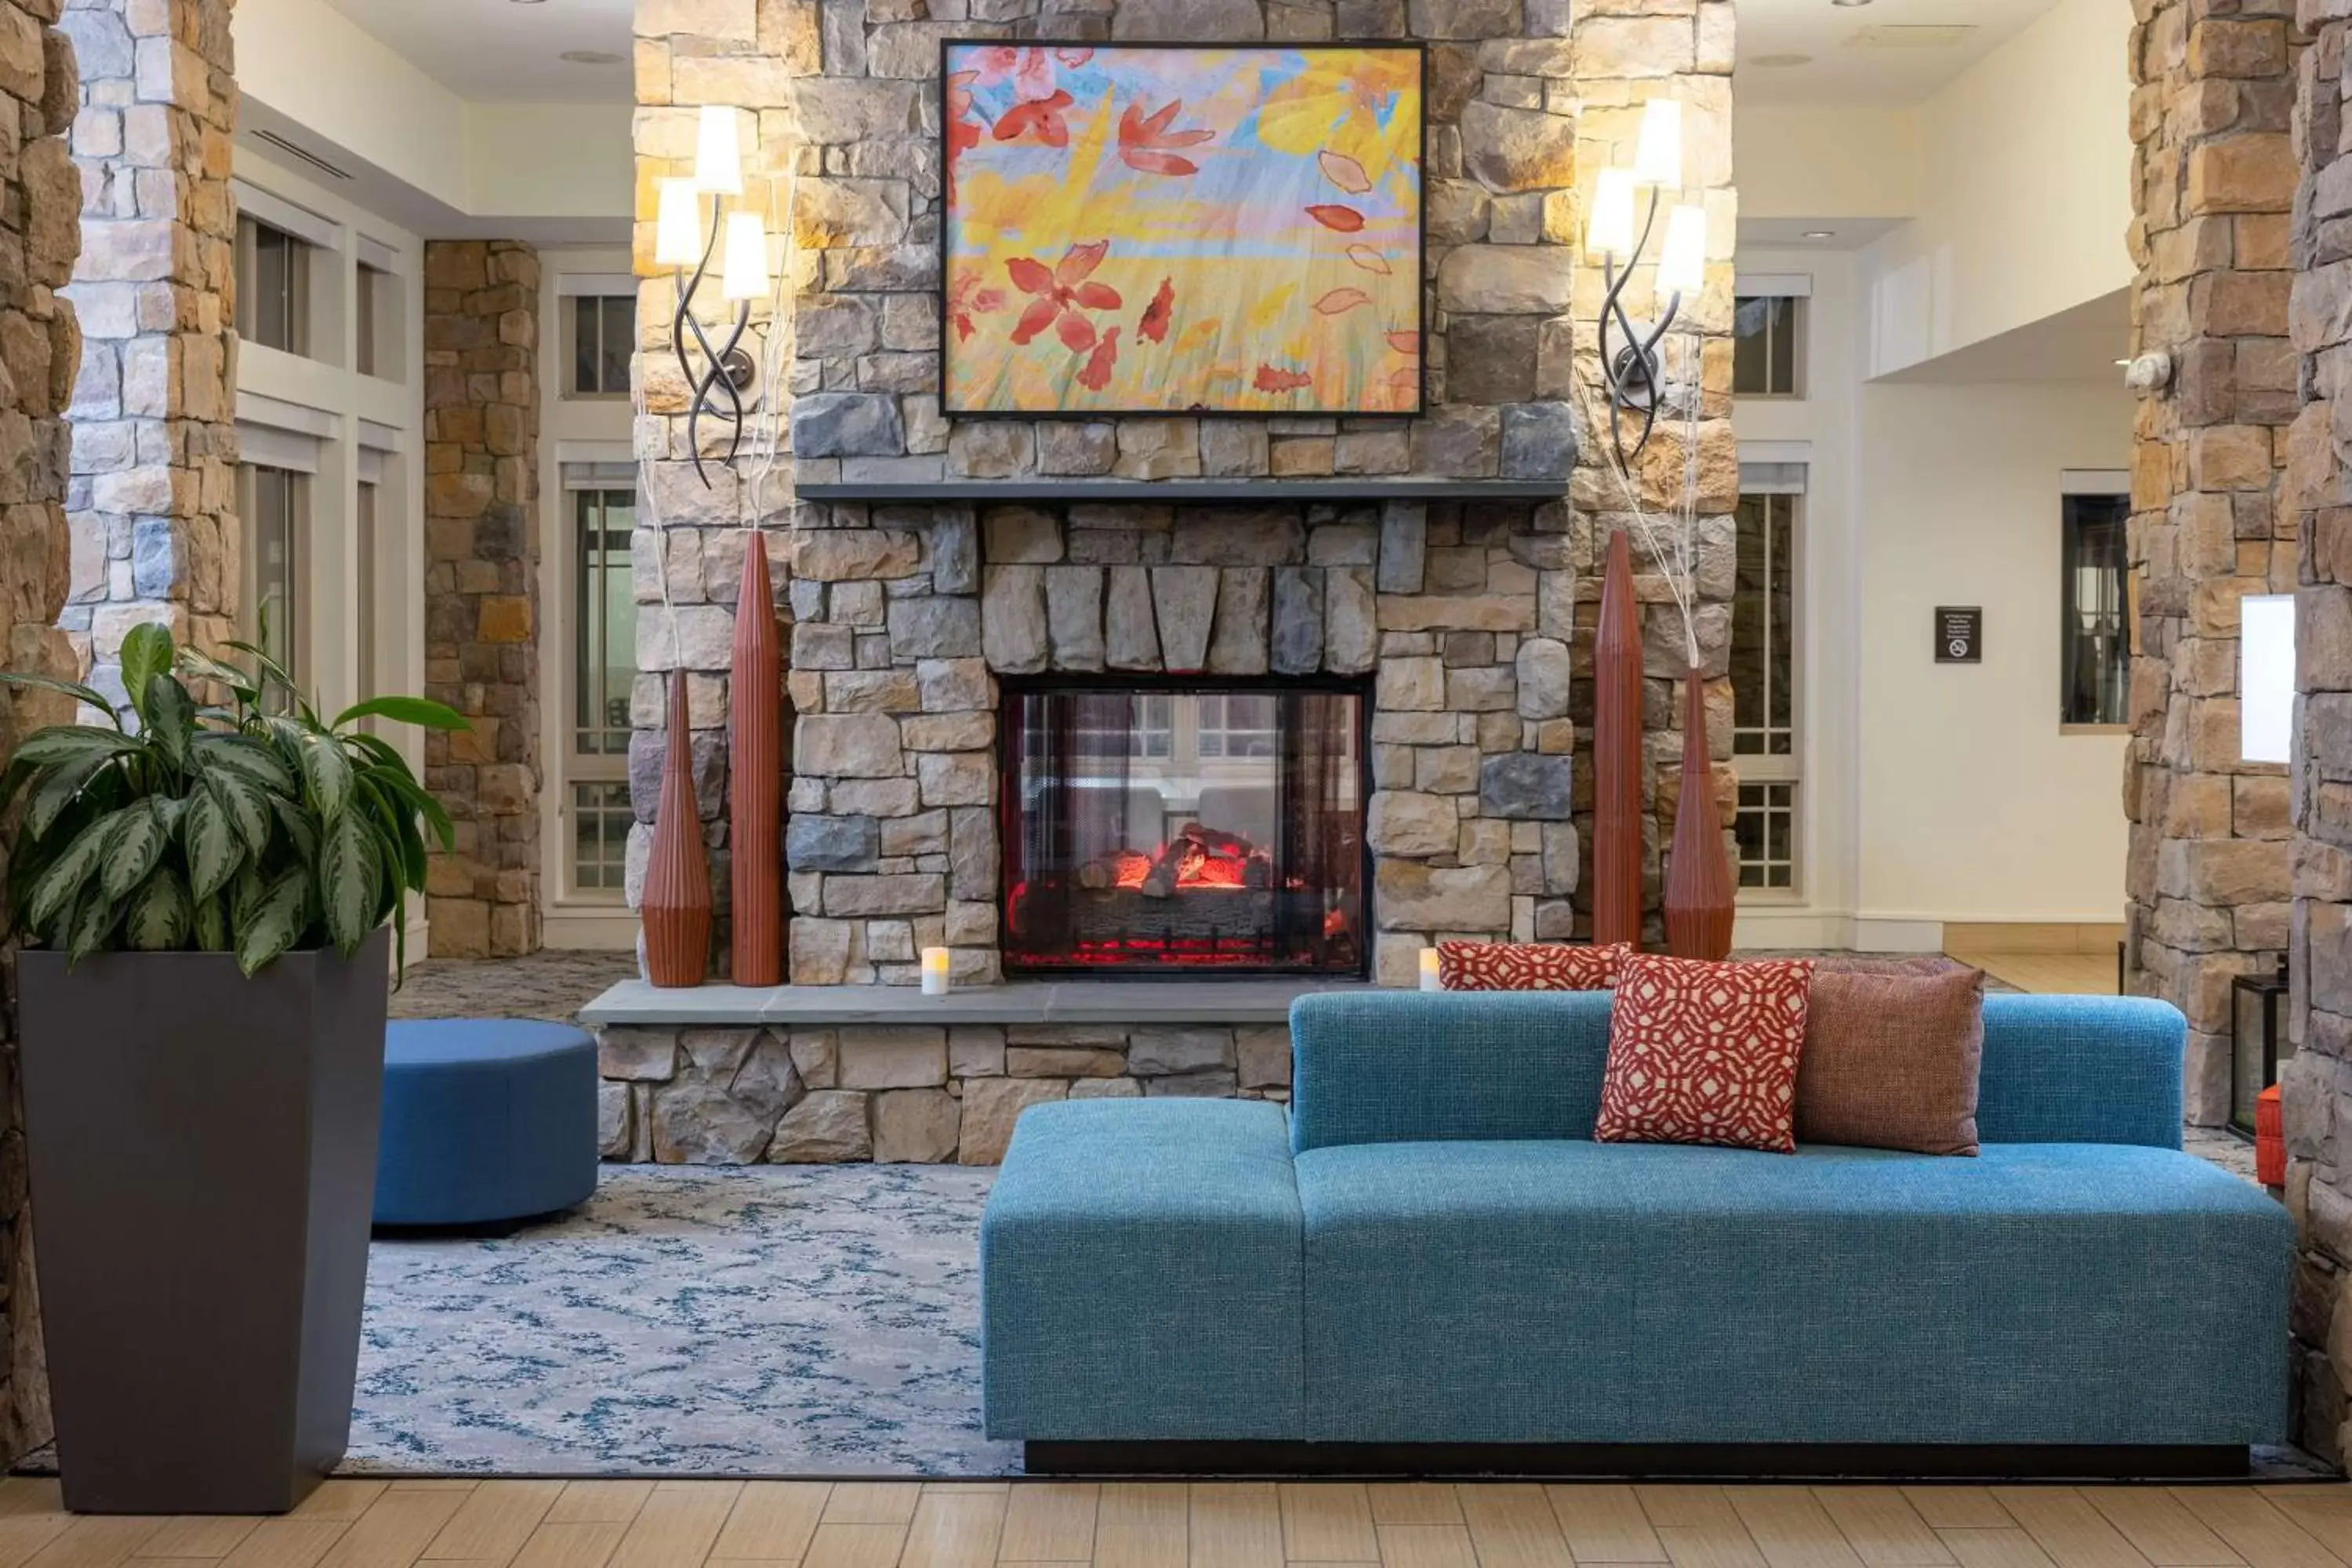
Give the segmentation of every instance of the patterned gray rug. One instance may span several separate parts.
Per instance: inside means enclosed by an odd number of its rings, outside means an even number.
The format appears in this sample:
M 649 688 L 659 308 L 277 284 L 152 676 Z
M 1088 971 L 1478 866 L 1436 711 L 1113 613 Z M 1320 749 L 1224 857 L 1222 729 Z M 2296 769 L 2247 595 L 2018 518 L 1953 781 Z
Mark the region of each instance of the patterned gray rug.
M 980 1429 L 977 1229 L 992 1170 L 916 1165 L 746 1168 L 607 1167 L 595 1198 L 568 1217 L 500 1239 L 379 1240 L 373 1249 L 348 1470 L 441 1474 L 996 1477 L 1019 1473 L 1017 1445 L 988 1443 Z

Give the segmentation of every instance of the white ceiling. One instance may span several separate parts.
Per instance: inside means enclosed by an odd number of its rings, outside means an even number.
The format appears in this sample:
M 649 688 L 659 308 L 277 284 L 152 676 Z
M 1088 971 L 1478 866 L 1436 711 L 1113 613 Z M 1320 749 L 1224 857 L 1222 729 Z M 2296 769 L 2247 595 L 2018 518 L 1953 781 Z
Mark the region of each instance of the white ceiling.
M 452 91 L 472 102 L 629 102 L 634 93 L 630 64 L 633 0 L 329 0 L 330 5 Z M 583 50 L 615 55 L 621 63 L 588 66 L 564 61 L 564 52 Z
M 1742 101 L 1804 105 L 1856 104 L 1908 105 L 1924 100 L 2049 10 L 2057 0 L 1878 0 L 1858 6 L 1838 6 L 1826 0 L 1740 0 L 1738 9 L 1738 90 Z M 1851 42 L 1867 29 L 1957 25 L 1971 29 L 1958 43 L 1940 47 L 1862 47 Z M 1758 60 L 1794 55 L 1810 56 L 1810 63 L 1797 66 L 1759 65 Z

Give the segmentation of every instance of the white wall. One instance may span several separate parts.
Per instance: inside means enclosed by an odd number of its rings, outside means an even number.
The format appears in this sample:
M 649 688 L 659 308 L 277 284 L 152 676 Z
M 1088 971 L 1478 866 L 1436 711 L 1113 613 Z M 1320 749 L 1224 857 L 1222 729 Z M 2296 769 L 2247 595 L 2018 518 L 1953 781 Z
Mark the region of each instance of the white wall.
M 2122 390 L 2097 384 L 1897 384 L 1863 381 L 1862 267 L 1851 253 L 1746 248 L 1740 276 L 1810 279 L 1807 373 L 1801 398 L 1739 400 L 1734 416 L 1744 458 L 1807 461 L 1810 485 L 1800 515 L 1801 883 L 1798 899 L 1743 900 L 1736 940 L 1748 948 L 1938 948 L 1945 921 L 2109 921 L 2120 909 L 2126 829 L 2119 800 L 2124 737 L 2060 733 L 2060 545 L 2063 472 L 2128 468 L 2134 405 Z M 1936 666 L 1928 636 L 1935 607 L 1978 605 L 1986 610 L 1986 662 L 1977 666 Z
M 2128 47 L 2131 0 L 2063 0 L 2051 12 L 1920 106 L 1920 203 L 1916 218 L 1874 246 L 1865 257 L 1874 339 L 1868 374 L 1885 374 L 2059 313 L 2128 286 L 2134 278 L 2125 239 L 2131 216 Z
M 312 467 L 299 560 L 311 609 L 299 630 L 298 669 L 326 715 L 367 696 L 422 694 L 425 678 L 422 368 L 423 256 L 420 239 L 383 216 L 360 207 L 294 166 L 238 144 L 232 169 L 239 191 L 257 193 L 257 215 L 294 221 L 317 246 L 310 267 L 310 353 L 298 355 L 241 342 L 237 358 L 237 422 L 248 459 L 277 447 L 299 453 Z M 358 372 L 357 270 L 362 247 L 389 275 L 383 285 L 397 300 L 379 320 L 376 374 Z M 373 561 L 362 563 L 359 504 L 363 471 L 375 475 Z M 422 772 L 422 731 L 390 724 L 380 731 Z M 412 900 L 406 935 L 411 952 L 425 951 L 425 903 Z M 362 689 L 362 629 L 372 634 L 373 689 Z M 352 611 L 364 598 L 373 613 L 365 619 Z
M 1759 105 L 1739 104 L 1735 110 L 1734 137 L 1740 216 L 1744 220 L 1908 217 L 1919 210 L 1922 148 L 1919 112 L 1911 107 Z
M 1858 669 L 1858 926 L 1868 942 L 1873 921 L 2105 921 L 2120 918 L 2127 829 L 2119 797 L 2126 738 L 2119 733 L 2063 734 L 2060 725 L 2061 476 L 2066 468 L 2127 469 L 2131 454 L 2134 405 L 2120 388 L 2077 384 L 1922 385 L 1872 384 L 1861 388 L 1857 437 L 1862 576 Z M 1931 616 L 1937 605 L 1984 606 L 1984 662 L 1938 666 L 1932 660 Z M 1874 940 L 1897 942 L 1903 932 L 1886 929 Z

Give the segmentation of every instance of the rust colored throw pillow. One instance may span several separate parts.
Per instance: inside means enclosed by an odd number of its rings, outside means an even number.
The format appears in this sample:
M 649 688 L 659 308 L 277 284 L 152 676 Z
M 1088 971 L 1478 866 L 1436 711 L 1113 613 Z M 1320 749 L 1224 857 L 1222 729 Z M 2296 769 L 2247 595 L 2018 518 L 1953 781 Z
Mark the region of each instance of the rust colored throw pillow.
M 1716 1144 L 1793 1153 L 1793 1105 L 1800 1055 L 1804 1044 L 1812 963 L 1801 959 L 1720 963 L 1630 952 L 1620 964 L 1613 1006 L 1610 1047 L 1594 1138 L 1601 1142 Z
M 1896 956 L 1849 954 L 1829 954 L 1814 959 L 1816 977 L 1830 973 L 1879 975 L 1932 976 L 1969 971 L 1969 966 L 1953 958 L 1939 954 L 1920 953 Z
M 1626 943 L 1601 946 L 1537 943 L 1444 942 L 1439 943 L 1441 985 L 1451 991 L 1600 991 L 1613 987 L 1621 960 L 1630 951 Z
M 1796 1093 L 1796 1132 L 1802 1142 L 1877 1147 L 1940 1155 L 1976 1155 L 1979 1146 L 1976 1119 L 1983 1038 L 1981 972 L 1957 964 L 1937 973 L 1821 971 L 1813 978 Z

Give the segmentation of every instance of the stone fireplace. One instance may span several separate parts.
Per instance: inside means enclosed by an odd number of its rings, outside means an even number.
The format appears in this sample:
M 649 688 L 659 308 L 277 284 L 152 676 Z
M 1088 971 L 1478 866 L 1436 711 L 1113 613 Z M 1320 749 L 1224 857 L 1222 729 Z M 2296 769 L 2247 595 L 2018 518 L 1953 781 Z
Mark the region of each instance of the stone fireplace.
M 672 319 L 673 282 L 650 262 L 655 182 L 690 164 L 701 105 L 737 107 L 753 161 L 745 203 L 781 216 L 786 171 L 797 171 L 797 306 L 790 327 L 754 316 L 754 337 L 782 354 L 783 462 L 695 475 L 684 385 L 661 344 L 640 345 L 637 791 L 631 896 L 645 859 L 668 673 L 685 668 L 701 811 L 725 922 L 728 668 L 742 549 L 766 548 L 787 633 L 789 989 L 772 998 L 656 993 L 605 1007 L 608 1152 L 666 1159 L 993 1159 L 1022 1105 L 1085 1093 L 1286 1093 L 1282 985 L 1416 983 L 1419 950 L 1443 936 L 1565 940 L 1577 936 L 1591 795 L 1576 759 L 1591 726 L 1590 652 L 1600 548 L 1632 510 L 1578 410 L 1599 377 L 1591 330 L 1604 287 L 1579 253 L 1589 171 L 1630 162 L 1646 101 L 1669 94 L 1685 105 L 1684 196 L 1709 215 L 1707 286 L 1683 305 L 1705 384 L 1695 431 L 1662 424 L 1631 483 L 1660 512 L 1697 476 L 1697 628 L 1716 755 L 1729 757 L 1727 659 L 1738 462 L 1730 427 L 1732 0 L 641 0 L 636 9 L 642 322 Z M 1412 416 L 950 419 L 940 412 L 940 39 L 1415 39 L 1426 46 L 1424 410 Z M 1653 916 L 1679 786 L 1681 626 L 1650 615 L 1643 828 Z M 919 951 L 949 947 L 956 988 L 947 1009 L 915 1014 Z M 1128 984 L 1163 998 L 1150 1015 L 1100 994 Z M 1637 591 L 1653 605 L 1669 595 L 1637 547 Z M 1222 987 L 1150 983 L 1219 969 L 1243 976 Z M 1636 317 L 1655 310 L 1645 269 L 1624 301 Z

